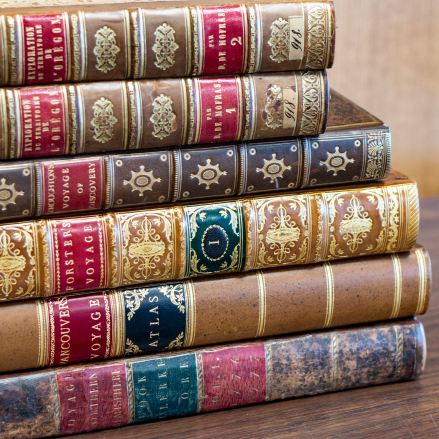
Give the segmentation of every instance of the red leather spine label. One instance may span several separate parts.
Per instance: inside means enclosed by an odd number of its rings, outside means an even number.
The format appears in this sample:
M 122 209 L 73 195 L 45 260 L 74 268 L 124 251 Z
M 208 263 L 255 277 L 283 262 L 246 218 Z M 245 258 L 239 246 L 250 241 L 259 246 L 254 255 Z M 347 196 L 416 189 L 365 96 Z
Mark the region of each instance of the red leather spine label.
M 205 397 L 203 410 L 204 412 L 265 401 L 266 386 L 265 350 L 263 344 L 258 344 L 241 347 L 235 347 L 205 352 L 202 353 Z
M 41 175 L 42 199 L 42 214 L 44 215 L 65 212 L 97 210 L 102 208 L 104 197 L 105 184 L 103 167 L 104 163 L 103 157 L 97 157 L 80 160 L 67 160 L 48 162 L 44 162 L 40 163 Z
M 68 80 L 69 68 L 69 43 L 67 15 L 56 14 L 58 15 L 22 16 L 22 36 L 24 52 L 23 67 L 23 74 L 24 84 L 31 85 L 58 82 L 65 82 Z
M 198 100 L 198 112 L 195 143 L 204 143 L 233 141 L 239 139 L 242 127 L 243 112 L 242 87 L 239 77 L 220 77 L 218 78 L 194 79 Z
M 51 299 L 47 301 L 51 337 L 50 338 L 49 365 L 65 365 L 70 363 L 109 358 L 112 340 L 111 336 L 112 332 L 111 304 L 108 292 L 103 292 L 84 296 L 67 296 Z
M 64 435 L 127 425 L 129 421 L 128 396 L 126 380 L 126 369 L 125 364 L 114 364 L 110 366 L 86 368 L 81 370 L 56 373 L 60 401 L 61 419 L 60 434 Z
M 248 49 L 247 20 L 246 7 L 242 5 L 237 6 L 209 7 L 201 9 L 201 18 L 203 29 L 204 42 L 203 47 L 201 73 L 208 75 L 213 75 L 235 73 L 240 73 L 244 71 L 246 67 Z
M 21 89 L 17 92 L 19 97 L 20 129 L 21 138 L 18 147 L 17 158 L 22 157 L 27 158 L 66 154 L 68 150 L 68 115 L 66 97 L 61 87 Z
M 54 269 L 54 275 L 52 280 L 54 283 L 52 291 L 56 294 L 93 289 L 105 288 L 107 283 L 107 252 L 106 227 L 104 219 L 96 216 L 92 217 L 49 221 L 48 225 L 52 246 L 52 265 Z

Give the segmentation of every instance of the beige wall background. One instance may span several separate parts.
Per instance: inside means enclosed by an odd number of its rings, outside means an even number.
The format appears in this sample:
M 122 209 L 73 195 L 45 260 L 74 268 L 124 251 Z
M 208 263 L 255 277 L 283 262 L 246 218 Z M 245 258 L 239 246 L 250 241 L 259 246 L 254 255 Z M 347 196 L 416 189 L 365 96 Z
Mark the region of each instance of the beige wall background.
M 334 0 L 338 26 L 334 67 L 329 71 L 330 85 L 381 119 L 391 128 L 393 153 L 392 166 L 417 180 L 421 197 L 439 195 L 439 0 Z

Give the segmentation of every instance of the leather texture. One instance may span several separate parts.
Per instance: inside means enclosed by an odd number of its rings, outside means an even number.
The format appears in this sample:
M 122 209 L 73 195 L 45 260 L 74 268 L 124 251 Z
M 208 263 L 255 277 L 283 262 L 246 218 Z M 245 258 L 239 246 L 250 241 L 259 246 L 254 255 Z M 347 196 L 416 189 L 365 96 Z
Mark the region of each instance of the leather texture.
M 419 226 L 419 199 L 415 182 L 395 171 L 386 179 L 372 183 L 341 186 L 331 189 L 320 190 L 312 189 L 263 197 L 232 198 L 218 203 L 190 204 L 172 204 L 149 209 L 141 209 L 2 224 L 0 228 L 1 261 L 1 276 L 6 280 L 1 286 L 1 301 L 6 301 L 103 288 L 107 288 L 180 279 L 185 277 L 314 263 L 325 261 L 410 250 L 415 244 Z M 207 251 L 208 242 L 226 248 L 219 258 Z M 207 240 L 207 225 L 225 235 L 220 239 Z
M 110 5 L 83 8 L 81 2 L 75 7 L 42 8 L 6 10 L 0 16 L 0 85 L 38 85 L 54 83 L 172 77 L 207 74 L 212 75 L 330 68 L 333 62 L 335 43 L 335 13 L 332 1 L 285 2 L 270 4 L 245 2 L 237 5 L 225 0 L 207 7 L 196 1 L 189 6 L 162 4 L 152 6 L 146 3 L 128 7 Z
M 342 326 L 414 316 L 427 312 L 431 289 L 431 269 L 428 251 L 418 246 L 409 252 L 336 261 L 298 267 L 288 267 L 209 277 L 101 292 L 57 297 L 5 304 L 0 307 L 0 372 L 4 372 L 50 365 L 65 365 L 70 363 L 172 350 Z
M 28 160 L 0 164 L 0 174 L 5 181 L 0 184 L 0 220 L 23 219 L 51 215 L 161 204 L 170 202 L 222 198 L 235 195 L 265 193 L 380 179 L 388 175 L 391 159 L 391 142 L 390 131 L 382 122 L 332 90 L 329 111 L 329 124 L 327 133 L 321 135 L 290 138 L 283 140 L 269 140 L 222 144 L 218 146 L 201 145 L 196 147 L 176 148 L 163 150 L 90 155 L 81 157 Z M 117 132 L 115 142 L 123 137 L 122 130 Z
M 263 341 L 224 345 L 170 354 L 141 356 L 137 358 L 50 369 L 43 371 L 1 376 L 0 381 L 0 420 L 3 438 L 28 437 L 46 437 L 77 433 L 141 422 L 205 412 L 262 402 L 324 393 L 363 386 L 415 379 L 423 372 L 426 358 L 426 341 L 422 324 L 413 319 L 404 319 L 389 323 L 302 334 L 294 337 L 270 338 Z

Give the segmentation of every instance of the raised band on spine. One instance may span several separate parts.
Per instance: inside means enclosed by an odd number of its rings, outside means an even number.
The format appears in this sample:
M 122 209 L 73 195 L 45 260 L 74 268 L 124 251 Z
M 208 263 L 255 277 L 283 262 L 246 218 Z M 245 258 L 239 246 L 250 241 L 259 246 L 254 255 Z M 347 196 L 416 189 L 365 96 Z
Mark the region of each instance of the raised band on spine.
M 425 261 L 425 257 L 423 249 L 419 248 L 415 250 L 415 252 L 417 258 L 419 274 L 419 291 L 417 307 L 415 312 L 415 316 L 421 314 L 424 310 L 427 293 L 427 269 Z
M 195 339 L 196 321 L 196 302 L 195 289 L 194 284 L 192 280 L 188 280 L 183 283 L 184 292 L 185 296 L 186 310 L 186 325 L 185 336 L 183 346 L 186 347 L 192 347 Z
M 0 60 L 0 66 L 1 70 L 0 71 L 2 76 L 0 77 L 1 85 L 9 85 L 9 77 L 8 44 L 6 18 L 3 14 L 0 17 L 0 54 L 3 56 Z
M 8 158 L 9 154 L 9 132 L 8 113 L 7 98 L 6 93 L 4 89 L 0 89 L 0 122 L 3 135 L 3 143 L 0 144 L 0 160 L 4 160 Z
M 389 319 L 393 319 L 397 318 L 400 310 L 402 295 L 402 274 L 401 263 L 399 257 L 397 253 L 392 253 L 391 256 L 393 264 L 394 269 L 395 283 L 395 287 L 394 302 L 391 314 Z
M 264 274 L 261 270 L 257 270 L 256 275 L 258 284 L 259 298 L 259 312 L 258 327 L 256 333 L 255 338 L 259 338 L 262 337 L 265 331 L 266 319 L 266 286 Z
M 39 343 L 38 356 L 37 367 L 43 367 L 47 365 L 48 357 L 48 343 L 49 333 L 48 331 L 49 327 L 48 322 L 47 307 L 46 300 L 40 299 L 36 301 L 36 308 L 38 324 Z
M 326 315 L 324 324 L 322 328 L 327 328 L 331 326 L 333 316 L 334 308 L 334 280 L 332 268 L 331 264 L 328 262 L 324 262 L 323 265 L 324 266 L 327 285 L 327 298 Z

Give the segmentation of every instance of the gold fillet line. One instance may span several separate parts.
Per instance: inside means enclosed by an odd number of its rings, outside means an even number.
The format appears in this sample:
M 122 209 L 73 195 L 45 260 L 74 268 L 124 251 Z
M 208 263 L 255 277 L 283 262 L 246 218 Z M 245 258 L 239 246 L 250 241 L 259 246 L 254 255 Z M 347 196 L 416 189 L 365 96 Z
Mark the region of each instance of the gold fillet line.
M 7 103 L 6 92 L 2 88 L 0 91 L 0 121 L 2 121 L 2 130 L 4 138 L 3 139 L 3 147 L 0 143 L 0 159 L 3 160 L 8 158 L 9 154 L 9 131 Z
M 253 75 L 248 75 L 249 81 L 249 86 L 250 106 L 251 110 L 250 119 L 249 135 L 248 139 L 244 139 L 246 140 L 250 140 L 254 139 L 256 130 L 257 121 L 256 117 L 257 111 L 257 99 L 253 99 L 256 95 L 256 89 Z
M 188 111 L 189 113 L 187 98 L 187 94 L 188 92 L 186 87 L 186 83 L 185 79 L 180 79 L 180 84 L 182 107 L 182 125 L 181 144 L 184 145 L 186 141 L 187 132 L 188 124 Z
M 17 85 L 23 85 L 25 81 L 24 62 L 24 54 L 25 52 L 23 35 L 24 37 L 24 30 L 23 15 L 16 15 L 16 27 L 17 57 L 16 63 L 17 67 L 16 74 L 17 72 Z
M 43 367 L 47 365 L 48 352 L 47 348 L 48 346 L 47 341 L 48 343 L 48 328 L 46 316 L 46 300 L 36 300 L 37 315 L 38 323 L 39 343 L 37 367 Z
M 205 33 L 204 16 L 202 12 L 202 8 L 198 6 L 196 8 L 198 19 L 198 26 L 199 40 L 198 38 L 199 46 L 199 54 L 198 71 L 197 75 L 203 75 L 205 67 Z
M 184 10 L 185 33 L 186 43 L 186 71 L 185 76 L 189 76 L 191 74 L 192 58 L 192 41 L 191 37 L 192 33 L 190 17 L 191 16 L 190 11 L 188 7 L 185 7 Z
M 337 334 L 333 334 L 331 338 L 332 363 L 332 390 L 337 390 L 339 387 L 340 374 L 339 365 L 339 342 Z
M 3 14 L 0 18 L 0 44 L 2 56 L 1 63 L 1 69 L 3 77 L 2 76 L 3 81 L 1 85 L 9 85 L 9 68 L 8 55 L 7 32 L 6 18 Z
M 327 299 L 326 316 L 323 328 L 326 328 L 330 326 L 332 321 L 334 308 L 334 281 L 332 268 L 330 262 L 324 262 L 323 264 L 325 271 L 327 286 Z
M 240 5 L 242 19 L 243 23 L 244 37 L 243 49 L 244 53 L 243 54 L 243 62 L 241 68 L 241 72 L 239 73 L 245 73 L 247 69 L 248 59 L 248 52 L 249 54 L 248 46 L 249 32 L 248 25 L 248 21 L 247 6 L 243 5 Z
M 67 70 L 66 82 L 70 82 L 71 76 L 71 69 L 72 71 L 71 62 L 71 53 L 72 49 L 71 44 L 70 25 L 69 20 L 69 16 L 67 12 L 62 13 L 64 23 L 63 23 L 65 31 L 65 36 L 67 43 L 67 53 L 66 72 Z
M 427 268 L 425 262 L 425 258 L 424 253 L 422 249 L 416 249 L 415 252 L 417 259 L 419 271 L 419 291 L 417 309 L 416 307 L 415 315 L 421 314 L 424 310 L 426 297 L 427 293 Z
M 194 284 L 192 280 L 188 280 L 183 283 L 183 287 L 185 292 L 186 300 L 186 327 L 184 343 L 184 347 L 189 347 L 193 345 L 195 337 L 196 321 L 196 304 L 195 289 Z
M 14 117 L 15 124 L 16 128 L 15 136 L 16 142 L 15 141 L 16 149 L 16 156 L 13 158 L 21 158 L 23 154 L 22 133 L 23 122 L 22 119 L 22 113 L 20 110 L 22 107 L 22 103 L 21 94 L 20 90 L 13 90 L 14 102 L 14 106 L 13 108 L 15 112 Z
M 197 412 L 197 413 L 201 413 L 203 411 L 204 407 L 204 395 L 205 397 L 204 380 L 203 365 L 202 352 L 204 351 L 202 351 L 196 353 L 197 380 L 198 395 Z
M 254 73 L 259 72 L 261 68 L 262 56 L 262 44 L 263 36 L 262 15 L 259 4 L 255 4 L 256 24 L 256 33 L 257 37 L 256 44 L 256 51 L 255 64 Z
M 128 144 L 130 127 L 129 112 L 130 112 L 128 100 L 129 100 L 128 93 L 125 80 L 120 82 L 121 90 L 122 101 L 123 117 L 123 131 L 122 135 L 123 141 L 123 145 L 122 150 L 126 150 L 128 148 Z
M 66 86 L 61 86 L 60 89 L 60 93 L 62 96 L 62 105 L 64 109 L 64 132 L 66 133 L 64 146 L 64 150 L 63 154 L 69 154 L 70 144 L 70 140 L 69 140 L 71 136 L 70 130 L 69 109 L 69 96 L 68 91 Z
M 81 64 L 80 68 L 81 72 L 80 75 L 80 81 L 84 81 L 86 79 L 87 69 L 87 63 L 88 59 L 87 55 L 88 51 L 87 48 L 86 29 L 85 20 L 85 16 L 84 12 L 78 12 L 78 16 L 80 23 L 79 32 L 81 40 L 80 47 L 81 45 Z
M 112 323 L 111 333 L 112 337 L 110 358 L 113 357 L 118 357 L 123 355 L 125 338 L 125 330 L 126 332 L 125 322 L 124 296 L 122 290 L 116 290 L 110 293 L 111 311 L 111 325 Z
M 125 43 L 125 55 L 126 69 L 125 78 L 131 78 L 131 71 L 132 67 L 131 56 L 132 45 L 131 38 L 131 30 L 130 15 L 128 10 L 123 10 L 124 21 Z
M 129 419 L 128 424 L 134 423 L 135 415 L 135 407 L 134 400 L 135 402 L 134 389 L 134 382 L 133 377 L 132 362 L 130 362 L 125 364 L 126 372 L 126 383 L 128 398 L 128 415 Z
M 266 392 L 265 401 L 271 401 L 272 397 L 272 375 L 273 377 L 272 370 L 272 347 L 271 349 L 272 343 L 267 341 L 264 345 L 265 357 L 266 380 Z
M 138 9 L 131 12 L 131 22 L 133 33 L 133 41 L 132 48 L 134 61 L 134 65 L 132 74 L 132 78 L 139 79 L 140 73 L 140 46 L 139 31 L 138 16 L 142 10 Z
M 258 284 L 259 296 L 259 315 L 258 326 L 255 338 L 259 338 L 263 336 L 265 330 L 266 320 L 266 286 L 264 274 L 261 270 L 257 270 L 256 275 Z
M 400 310 L 402 295 L 402 274 L 401 263 L 398 254 L 392 252 L 391 256 L 393 264 L 394 269 L 395 281 L 395 292 L 393 308 L 389 319 L 393 319 L 397 318 Z
M 396 326 L 395 328 L 394 326 L 396 340 L 395 361 L 395 378 L 399 378 L 401 376 L 403 364 L 404 342 L 404 334 L 400 327 Z
M 145 14 L 143 9 L 139 9 L 139 23 L 141 23 L 141 28 L 140 39 L 142 46 L 141 52 L 142 58 L 141 65 L 140 78 L 145 78 L 147 75 L 147 66 L 148 68 L 147 59 L 147 41 L 146 37 L 144 37 L 146 34 L 146 14 Z
M 77 94 L 77 127 L 79 132 L 77 136 L 78 138 L 77 149 L 77 153 L 84 153 L 85 137 L 85 116 L 84 99 L 82 85 L 79 85 L 75 87 Z
M 237 89 L 238 108 L 238 123 L 237 130 L 235 136 L 235 141 L 236 141 L 240 140 L 242 136 L 243 124 L 244 124 L 243 115 L 245 112 L 245 107 L 243 95 L 244 87 L 241 77 L 237 76 L 235 77 L 236 91 Z

